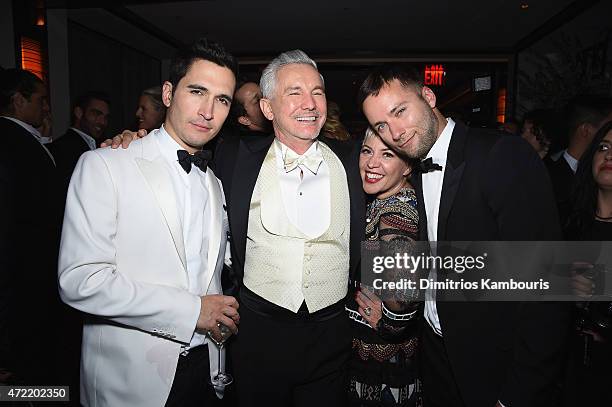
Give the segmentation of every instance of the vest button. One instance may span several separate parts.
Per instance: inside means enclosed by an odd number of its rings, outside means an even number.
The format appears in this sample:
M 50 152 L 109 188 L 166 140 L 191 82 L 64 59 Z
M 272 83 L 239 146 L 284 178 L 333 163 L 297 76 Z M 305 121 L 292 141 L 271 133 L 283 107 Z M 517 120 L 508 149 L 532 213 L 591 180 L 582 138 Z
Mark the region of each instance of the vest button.
M 308 275 L 312 274 L 311 273 L 310 270 L 305 270 L 305 274 Z
M 304 283 L 303 287 L 304 285 L 304 288 L 309 288 L 309 283 Z

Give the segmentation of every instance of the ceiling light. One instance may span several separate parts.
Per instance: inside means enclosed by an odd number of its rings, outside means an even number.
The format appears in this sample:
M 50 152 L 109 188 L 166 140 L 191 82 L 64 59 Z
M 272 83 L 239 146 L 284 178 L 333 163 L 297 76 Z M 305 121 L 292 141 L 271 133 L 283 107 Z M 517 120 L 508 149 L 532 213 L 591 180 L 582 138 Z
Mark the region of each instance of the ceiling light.
M 525 10 L 529 8 L 529 4 L 525 3 L 522 3 L 524 4 L 520 4 L 522 5 L 520 6 L 522 10 Z

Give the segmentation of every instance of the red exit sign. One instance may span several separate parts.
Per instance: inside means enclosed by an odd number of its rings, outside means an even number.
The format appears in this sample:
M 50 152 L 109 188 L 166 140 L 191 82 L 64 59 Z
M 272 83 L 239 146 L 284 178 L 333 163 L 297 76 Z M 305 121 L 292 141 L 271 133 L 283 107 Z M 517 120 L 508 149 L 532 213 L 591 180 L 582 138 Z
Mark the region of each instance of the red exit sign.
M 426 65 L 424 73 L 424 84 L 428 86 L 442 86 L 444 77 L 446 73 L 443 65 Z

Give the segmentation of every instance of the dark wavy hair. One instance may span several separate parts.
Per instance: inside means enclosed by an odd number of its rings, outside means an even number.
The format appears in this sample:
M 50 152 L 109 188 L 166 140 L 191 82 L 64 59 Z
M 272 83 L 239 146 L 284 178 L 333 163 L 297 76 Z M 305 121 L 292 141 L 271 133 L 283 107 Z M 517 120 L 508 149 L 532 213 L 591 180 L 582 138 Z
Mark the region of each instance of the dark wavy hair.
M 84 112 L 93 100 L 99 100 L 105 102 L 110 108 L 111 104 L 110 97 L 107 92 L 94 90 L 95 91 L 87 91 L 81 94 L 75 99 L 72 110 L 72 123 L 74 124 L 76 120 L 76 116 L 74 114 L 74 109 L 79 106 Z
M 35 91 L 37 85 L 44 85 L 43 81 L 30 71 L 14 68 L 16 69 L 8 69 L 0 72 L 0 111 L 5 112 L 10 112 L 12 105 L 12 98 L 16 93 L 20 93 L 25 98 L 29 100 L 32 95 Z
M 205 38 L 200 38 L 190 46 L 179 51 L 172 61 L 170 65 L 168 81 L 172 84 L 173 92 L 176 88 L 179 82 L 186 74 L 192 63 L 200 59 L 212 62 L 222 67 L 226 67 L 232 71 L 235 77 L 238 77 L 238 63 L 234 56 L 227 52 L 223 46 L 215 42 L 209 41 Z
M 580 160 L 573 186 L 572 201 L 572 209 L 565 228 L 566 236 L 573 240 L 583 240 L 589 238 L 589 232 L 593 225 L 597 208 L 598 187 L 593 176 L 592 166 L 594 157 L 599 145 L 606 134 L 612 130 L 612 121 L 608 121 L 601 127 L 595 135 L 589 147 Z

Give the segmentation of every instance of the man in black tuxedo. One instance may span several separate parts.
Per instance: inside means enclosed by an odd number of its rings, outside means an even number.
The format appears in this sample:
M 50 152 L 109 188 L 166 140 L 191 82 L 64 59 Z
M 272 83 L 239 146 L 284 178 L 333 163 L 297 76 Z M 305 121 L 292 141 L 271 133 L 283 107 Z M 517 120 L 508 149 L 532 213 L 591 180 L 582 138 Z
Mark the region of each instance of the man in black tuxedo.
M 78 160 L 82 153 L 96 149 L 99 143 L 102 141 L 104 132 L 107 128 L 110 111 L 110 100 L 108 96 L 102 92 L 93 91 L 82 94 L 78 97 L 75 102 L 72 113 L 72 125 L 63 136 L 54 141 L 49 146 L 56 160 L 59 175 L 64 182 L 67 189 L 70 178 Z
M 209 143 L 205 148 L 214 151 L 216 147 L 226 139 L 234 137 L 265 137 L 269 135 L 271 131 L 271 127 L 270 123 L 264 116 L 259 106 L 259 102 L 262 97 L 261 91 L 259 85 L 254 82 L 246 81 L 243 79 L 238 81 L 231 106 L 229 115 L 219 135 Z
M 345 367 L 350 351 L 349 320 L 345 313 L 344 305 L 349 279 L 357 272 L 360 244 L 364 234 L 365 203 L 358 170 L 357 155 L 348 150 L 333 149 L 316 140 L 327 116 L 324 85 L 315 63 L 302 52 L 296 50 L 281 54 L 263 72 L 261 82 L 263 97 L 260 106 L 265 116 L 273 123 L 274 133 L 265 137 L 228 138 L 218 146 L 215 158 L 217 174 L 222 181 L 227 201 L 231 238 L 233 277 L 240 300 L 240 330 L 229 346 L 234 366 L 237 393 L 240 406 L 307 406 L 337 406 L 346 403 Z
M 560 231 L 549 179 L 540 158 L 523 139 L 504 136 L 501 132 L 469 128 L 444 117 L 436 107 L 436 96 L 432 90 L 422 85 L 417 76 L 396 67 L 385 66 L 372 71 L 360 88 L 360 101 L 368 121 L 386 143 L 399 153 L 411 158 L 432 160 L 431 170 L 413 179 L 418 195 L 421 239 L 433 241 L 473 241 L 560 240 Z M 426 302 L 424 331 L 421 348 L 422 360 L 421 372 L 426 406 L 447 406 L 492 407 L 496 405 L 511 406 L 547 406 L 553 404 L 554 389 L 564 358 L 564 344 L 568 328 L 568 309 L 560 304 L 445 302 L 441 292 L 428 292 L 434 299 Z
M 35 128 L 40 126 L 49 109 L 46 88 L 43 82 L 31 72 L 18 69 L 10 69 L 0 73 L 0 135 L 2 142 L 0 153 L 0 333 L 1 340 L 0 357 L 0 368 L 8 371 L 12 381 L 30 384 L 49 384 L 59 382 L 56 370 L 58 366 L 56 341 L 60 338 L 60 305 L 56 282 L 60 219 L 55 166 L 53 156 L 39 140 L 41 135 Z

